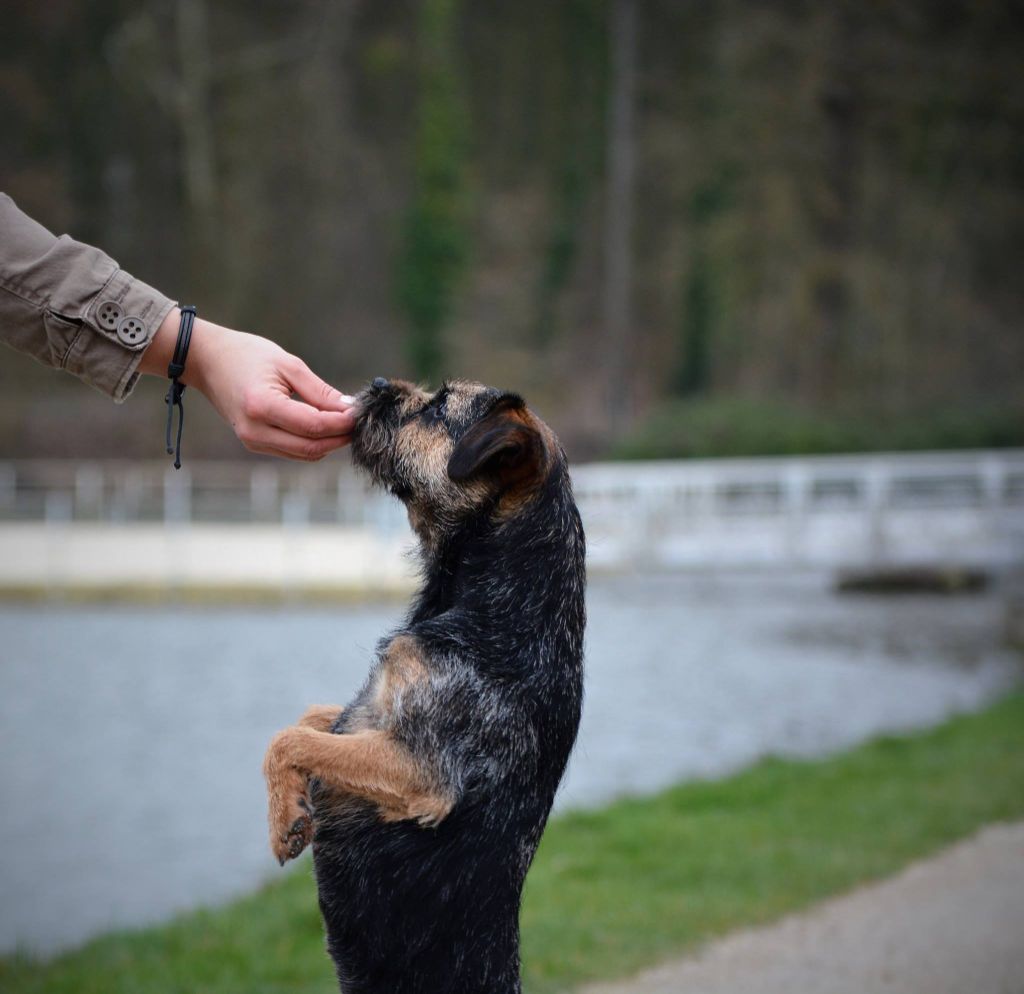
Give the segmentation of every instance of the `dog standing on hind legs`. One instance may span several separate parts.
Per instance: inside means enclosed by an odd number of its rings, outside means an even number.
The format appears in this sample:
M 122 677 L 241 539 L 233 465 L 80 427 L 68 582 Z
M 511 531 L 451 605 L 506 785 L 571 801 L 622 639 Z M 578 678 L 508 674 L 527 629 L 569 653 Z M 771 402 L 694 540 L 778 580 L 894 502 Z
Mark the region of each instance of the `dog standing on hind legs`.
M 451 382 L 432 395 L 408 383 L 378 379 L 361 393 L 352 450 L 355 463 L 404 502 L 421 547 L 423 580 L 404 626 L 381 642 L 370 675 L 346 708 L 315 707 L 273 739 L 265 759 L 272 847 L 282 864 L 311 843 L 327 943 L 343 994 L 518 994 L 519 980 L 519 911 L 522 887 L 577 734 L 582 702 L 585 564 L 584 537 L 563 452 L 551 430 L 515 395 L 465 382 Z

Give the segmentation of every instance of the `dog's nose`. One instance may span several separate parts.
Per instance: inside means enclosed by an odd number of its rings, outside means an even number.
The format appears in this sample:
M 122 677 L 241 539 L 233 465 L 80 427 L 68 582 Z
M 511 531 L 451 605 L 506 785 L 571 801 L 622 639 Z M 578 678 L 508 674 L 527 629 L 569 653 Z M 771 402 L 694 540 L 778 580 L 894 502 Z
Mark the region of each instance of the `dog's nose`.
M 389 387 L 389 382 L 386 378 L 377 376 L 372 382 L 372 387 L 379 389 L 383 389 Z

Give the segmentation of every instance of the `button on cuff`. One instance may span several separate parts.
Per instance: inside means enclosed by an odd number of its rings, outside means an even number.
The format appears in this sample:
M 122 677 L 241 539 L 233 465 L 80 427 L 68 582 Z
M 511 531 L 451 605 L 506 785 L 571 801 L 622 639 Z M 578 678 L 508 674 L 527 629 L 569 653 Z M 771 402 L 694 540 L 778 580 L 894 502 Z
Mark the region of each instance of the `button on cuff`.
M 67 368 L 120 402 L 130 394 L 139 377 L 138 366 L 147 347 L 174 305 L 173 301 L 157 290 L 119 268 L 97 292 L 81 317 L 94 334 L 80 336 L 71 350 Z
M 86 323 L 103 337 L 120 348 L 136 353 L 146 348 L 173 302 L 150 286 L 119 269 L 111 277 L 96 296 L 84 315 Z
M 116 331 L 124 315 L 124 312 L 120 304 L 113 300 L 107 299 L 100 302 L 96 314 L 96 318 L 101 327 L 110 332 Z
M 121 317 L 117 325 L 117 337 L 121 343 L 129 347 L 134 347 L 145 343 L 148 339 L 145 326 L 141 318 L 133 315 Z

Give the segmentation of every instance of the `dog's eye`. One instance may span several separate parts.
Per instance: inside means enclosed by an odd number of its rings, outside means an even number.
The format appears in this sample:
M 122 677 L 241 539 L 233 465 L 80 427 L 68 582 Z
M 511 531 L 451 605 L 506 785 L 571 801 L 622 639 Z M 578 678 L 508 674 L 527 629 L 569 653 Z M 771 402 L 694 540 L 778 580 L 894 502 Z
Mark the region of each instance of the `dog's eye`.
M 433 424 L 439 421 L 444 417 L 446 404 L 449 393 L 449 386 L 445 382 L 437 393 L 420 408 L 409 417 L 418 418 L 427 424 Z
M 422 420 L 429 424 L 433 424 L 442 419 L 444 411 L 448 393 L 447 387 L 444 387 L 420 410 L 419 414 Z

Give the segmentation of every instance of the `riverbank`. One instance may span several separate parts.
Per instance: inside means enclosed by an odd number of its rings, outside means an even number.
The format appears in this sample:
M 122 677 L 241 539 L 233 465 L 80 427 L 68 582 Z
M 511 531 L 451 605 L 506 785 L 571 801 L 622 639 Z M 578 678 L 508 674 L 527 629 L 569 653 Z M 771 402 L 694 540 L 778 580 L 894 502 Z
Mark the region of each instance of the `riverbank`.
M 265 840 L 265 789 L 258 765 L 270 736 L 314 702 L 350 699 L 363 681 L 375 642 L 401 619 L 404 604 L 393 601 L 362 605 L 36 605 L 0 605 L 5 664 L 0 669 L 0 724 L 6 736 L 0 764 L 5 809 L 0 818 L 0 955 L 21 947 L 49 956 L 116 928 L 156 925 L 196 906 L 217 905 L 249 893 L 278 874 Z M 652 576 L 594 579 L 588 591 L 587 694 L 578 743 L 556 803 L 558 810 L 599 808 L 625 795 L 646 796 L 687 780 L 724 778 L 770 755 L 814 759 L 842 752 L 881 734 L 903 734 L 935 726 L 955 714 L 978 711 L 1022 682 L 1021 658 L 1001 645 L 1003 598 L 993 590 L 968 597 L 844 597 L 815 576 Z
M 932 731 L 902 738 L 883 738 L 831 759 L 809 762 L 768 760 L 723 781 L 685 784 L 646 799 L 621 801 L 600 811 L 559 815 L 549 827 L 528 882 L 522 919 L 525 987 L 532 994 L 567 990 L 588 980 L 624 976 L 737 927 L 766 922 L 865 881 L 882 878 L 992 822 L 1024 818 L 1024 695 L 1017 693 L 973 716 L 957 718 Z M 336 989 L 326 956 L 308 861 L 284 879 L 225 907 L 186 914 L 167 926 L 108 935 L 46 964 L 16 957 L 0 960 L 0 990 L 25 994 L 186 994 L 286 994 L 329 994 Z

